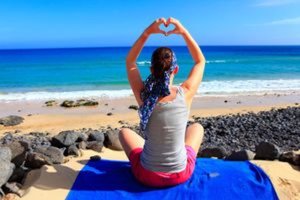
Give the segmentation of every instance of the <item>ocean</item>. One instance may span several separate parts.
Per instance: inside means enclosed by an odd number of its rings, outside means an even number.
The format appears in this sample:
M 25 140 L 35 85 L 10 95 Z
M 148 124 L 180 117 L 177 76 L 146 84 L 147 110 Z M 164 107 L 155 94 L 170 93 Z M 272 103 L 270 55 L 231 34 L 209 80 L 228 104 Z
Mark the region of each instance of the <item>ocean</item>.
M 125 59 L 130 47 L 102 47 L 100 48 L 77 48 L 55 49 L 0 50 L 0 100 L 8 101 L 19 100 L 48 99 L 89 98 L 118 98 L 132 95 L 127 79 L 125 67 Z M 206 62 L 205 71 L 202 83 L 198 90 L 198 95 L 235 95 L 258 94 L 273 92 L 281 92 L 293 90 L 300 91 L 300 46 L 203 46 L 201 48 L 206 58 Z M 176 54 L 179 67 L 179 72 L 175 78 L 175 84 L 180 84 L 186 79 L 193 65 L 193 61 L 187 48 L 183 46 L 175 46 L 171 47 Z M 145 47 L 141 53 L 137 62 L 143 79 L 144 79 L 150 74 L 150 60 L 152 52 L 157 47 Z

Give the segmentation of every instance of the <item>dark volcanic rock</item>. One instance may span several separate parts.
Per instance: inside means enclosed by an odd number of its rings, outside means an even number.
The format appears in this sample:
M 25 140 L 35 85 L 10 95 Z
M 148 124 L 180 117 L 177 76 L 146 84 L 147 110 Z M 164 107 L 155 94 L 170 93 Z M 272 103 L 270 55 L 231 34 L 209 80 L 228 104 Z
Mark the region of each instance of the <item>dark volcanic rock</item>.
M 129 109 L 138 110 L 138 106 L 134 105 L 131 105 L 128 107 Z
M 90 159 L 90 160 L 94 161 L 98 161 L 102 159 L 101 156 L 97 155 L 93 155 L 95 156 L 91 156 Z
M 123 149 L 123 148 L 119 140 L 119 131 L 117 130 L 108 130 L 105 134 L 104 146 L 108 148 L 113 150 L 122 151 Z
M 67 130 L 69 131 L 63 131 L 61 132 L 57 135 L 52 138 L 52 145 L 58 147 L 67 147 L 72 145 L 75 144 L 75 143 L 79 137 L 79 133 L 72 130 Z
M 77 157 L 81 156 L 81 152 L 80 151 L 76 146 L 77 145 L 72 145 L 68 147 L 66 151 L 65 151 L 67 156 L 72 155 L 76 156 Z
M 57 102 L 54 100 L 48 100 L 50 101 L 46 101 L 45 103 L 47 107 L 57 105 Z
M 38 136 L 34 137 L 30 139 L 31 147 L 33 150 L 37 148 L 46 148 L 51 146 L 50 138 L 41 136 Z
M 19 183 L 15 182 L 9 182 L 11 183 L 7 183 L 3 186 L 5 193 L 12 193 L 16 194 L 20 197 L 21 197 L 25 194 L 20 190 L 22 187 L 23 186 Z
M 66 100 L 62 102 L 60 106 L 69 108 L 72 107 L 87 106 L 95 106 L 99 104 L 97 101 L 88 100 L 82 99 L 77 100 L 76 102 L 72 100 Z
M 262 142 L 257 146 L 256 147 L 256 152 L 255 159 L 272 160 L 277 159 L 279 156 L 280 151 L 278 147 L 275 145 L 268 142 Z
M 9 161 L 0 159 L 0 187 L 0 189 L 2 185 L 6 183 L 12 174 L 14 170 L 15 166 L 14 164 Z
M 100 143 L 103 143 L 105 138 L 103 133 L 99 131 L 95 130 L 91 132 L 90 131 L 89 139 L 88 137 L 89 141 L 96 141 Z
M 64 160 L 63 152 L 59 149 L 55 147 L 51 146 L 46 148 L 42 147 L 35 149 L 35 152 L 28 153 L 26 159 L 25 166 L 34 169 L 39 168 L 46 164 L 52 165 L 53 164 L 62 164 Z
M 125 121 L 123 120 L 119 120 L 118 123 L 122 124 L 120 125 L 125 124 Z
M 204 128 L 205 133 L 201 148 L 202 149 L 212 146 L 221 146 L 225 148 L 227 152 L 238 151 L 244 149 L 248 149 L 255 152 L 255 148 L 261 141 L 267 141 L 278 146 L 282 151 L 300 150 L 300 106 L 297 107 L 288 107 L 284 109 L 273 109 L 269 111 L 262 111 L 258 113 L 249 112 L 249 113 L 229 115 L 210 117 L 203 118 L 194 116 L 194 121 L 200 123 Z M 138 129 L 133 126 L 134 130 Z
M 10 148 L 12 154 L 12 158 L 11 160 L 17 167 L 21 165 L 25 160 L 26 152 L 29 148 L 29 144 L 28 143 L 23 141 L 19 141 L 15 140 L 10 143 L 5 145 L 6 147 Z
M 226 160 L 239 161 L 249 160 L 253 160 L 255 155 L 255 153 L 251 151 L 247 150 L 240 150 L 242 151 L 232 152 L 228 157 L 227 155 Z
M 8 132 L 4 134 L 6 135 L 0 139 L 0 144 L 4 145 L 8 145 L 9 144 L 13 141 L 14 137 L 13 137 L 12 133 Z
M 28 171 L 28 169 L 22 166 L 20 167 L 18 167 L 14 169 L 13 173 L 9 179 L 8 182 L 16 182 L 23 183 L 24 178 L 26 175 Z
M 45 132 L 41 132 L 33 131 L 35 132 L 31 132 L 27 135 L 31 135 L 37 137 L 45 137 L 49 135 L 50 134 Z
M 35 152 L 41 154 L 44 158 L 49 164 L 62 164 L 64 159 L 63 152 L 58 148 L 51 146 L 47 148 L 39 148 L 35 150 Z
M 6 117 L 0 118 L 0 125 L 3 124 L 1 125 L 8 126 L 12 126 L 17 125 L 23 122 L 24 118 L 19 116 L 11 115 Z
M 12 158 L 12 153 L 9 147 L 0 147 L 0 159 L 2 160 L 6 160 L 10 162 Z
M 221 159 L 225 157 L 227 154 L 225 149 L 221 147 L 216 147 L 212 148 L 206 148 L 201 151 L 200 150 L 199 157 L 208 157 L 206 158 L 212 157 L 216 157 Z
M 71 100 L 66 100 L 64 101 L 59 105 L 62 107 L 70 108 L 71 107 L 77 107 L 80 105 L 75 103 L 77 102 L 75 102 Z
M 88 100 L 82 99 L 79 100 L 78 99 L 76 103 L 80 105 L 78 106 L 95 106 L 99 104 L 97 101 Z
M 32 152 L 34 153 L 29 153 L 26 158 L 25 166 L 32 169 L 38 169 L 42 167 L 44 165 L 48 164 L 47 159 L 46 161 L 45 156 L 39 153 L 36 153 Z
M 76 142 L 87 141 L 89 136 L 87 134 L 80 132 L 78 134 L 78 140 L 77 138 Z
M 286 152 L 282 153 L 279 157 L 279 160 L 284 162 L 288 162 L 294 165 L 300 166 L 300 153 L 296 153 L 292 151 L 288 152 Z
M 85 150 L 87 146 L 87 145 L 86 141 L 82 141 L 78 143 L 77 146 L 80 150 L 81 149 Z
M 87 147 L 85 148 L 93 150 L 97 152 L 101 152 L 103 147 L 103 143 L 100 143 L 96 141 L 91 141 L 87 142 Z

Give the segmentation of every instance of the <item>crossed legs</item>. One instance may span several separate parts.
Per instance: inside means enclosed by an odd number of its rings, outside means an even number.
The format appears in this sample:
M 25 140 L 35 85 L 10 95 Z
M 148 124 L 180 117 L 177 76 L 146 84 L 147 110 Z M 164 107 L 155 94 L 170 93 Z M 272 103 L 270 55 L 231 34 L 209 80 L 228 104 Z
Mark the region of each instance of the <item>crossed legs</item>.
M 198 123 L 193 123 L 187 127 L 185 138 L 185 145 L 192 147 L 196 154 L 196 156 L 198 152 L 203 139 L 204 133 L 204 128 Z
M 119 133 L 119 139 L 122 146 L 128 158 L 129 158 L 130 153 L 133 149 L 138 148 L 143 148 L 145 142 L 143 138 L 135 132 L 128 128 L 122 128 Z
M 129 158 L 130 153 L 133 149 L 138 148 L 143 148 L 145 142 L 143 138 L 135 132 L 128 128 L 122 128 L 119 133 L 119 139 L 128 158 Z M 204 132 L 204 130 L 202 126 L 198 123 L 194 123 L 194 124 L 189 125 L 186 130 L 185 140 L 185 144 L 193 148 L 197 155 L 203 138 Z

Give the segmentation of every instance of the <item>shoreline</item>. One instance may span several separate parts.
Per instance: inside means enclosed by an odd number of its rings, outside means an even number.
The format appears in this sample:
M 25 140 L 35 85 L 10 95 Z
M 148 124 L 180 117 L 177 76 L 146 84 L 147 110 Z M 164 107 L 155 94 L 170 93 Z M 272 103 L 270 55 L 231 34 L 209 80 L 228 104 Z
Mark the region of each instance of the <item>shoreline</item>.
M 285 85 L 284 87 L 279 83 L 285 80 L 283 78 L 278 80 L 239 80 L 231 82 L 232 81 L 213 81 L 203 82 L 199 88 L 195 97 L 199 97 L 203 98 L 210 97 L 221 97 L 244 96 L 253 96 L 270 95 L 275 94 L 277 95 L 300 94 L 300 86 L 296 86 L 300 80 L 293 79 L 289 80 L 296 84 L 295 87 L 291 87 L 290 85 Z M 80 90 L 44 91 L 45 90 L 39 91 L 24 91 L 8 92 L 0 91 L 0 103 L 7 103 L 23 101 L 39 101 L 56 100 L 58 101 L 66 99 L 98 99 L 102 100 L 115 99 L 122 99 L 134 97 L 129 85 L 117 86 L 118 85 L 113 86 L 102 89 L 100 88 L 91 89 L 83 88 Z M 243 84 L 248 81 L 255 81 L 260 82 L 269 81 L 276 82 L 277 86 L 272 88 L 267 88 L 273 83 L 264 83 L 261 85 L 254 84 L 252 87 L 248 88 Z M 211 82 L 216 84 L 215 89 L 211 88 L 206 88 L 205 85 Z M 239 82 L 239 85 L 234 85 L 234 82 Z M 256 87 L 261 87 L 266 88 L 261 90 Z M 229 88 L 233 89 L 231 91 L 225 90 Z M 178 86 L 181 84 L 176 84 L 173 86 Z M 219 89 L 225 87 L 222 91 Z M 125 87 L 121 89 L 120 87 Z
M 23 123 L 15 126 L 6 127 L 0 124 L 0 135 L 6 132 L 13 131 L 21 132 L 42 131 L 47 131 L 51 134 L 56 134 L 60 131 L 72 129 L 87 128 L 96 128 L 110 126 L 117 129 L 123 125 L 119 123 L 120 120 L 130 125 L 138 124 L 139 120 L 137 111 L 129 108 L 129 106 L 133 105 L 137 106 L 134 97 L 99 100 L 99 105 L 95 106 L 84 106 L 72 108 L 65 108 L 58 105 L 63 101 L 58 101 L 57 105 L 47 107 L 44 100 L 38 100 L 9 102 L 5 103 L 0 101 L 0 118 L 10 115 L 16 115 L 21 116 L 25 119 Z M 199 97 L 195 97 L 191 108 L 190 121 L 193 116 L 202 117 L 209 117 L 213 116 L 252 112 L 266 111 L 272 108 L 285 108 L 289 106 L 299 106 L 300 94 L 291 92 L 283 94 L 273 93 L 275 94 L 256 95 L 230 96 L 206 97 L 208 96 Z

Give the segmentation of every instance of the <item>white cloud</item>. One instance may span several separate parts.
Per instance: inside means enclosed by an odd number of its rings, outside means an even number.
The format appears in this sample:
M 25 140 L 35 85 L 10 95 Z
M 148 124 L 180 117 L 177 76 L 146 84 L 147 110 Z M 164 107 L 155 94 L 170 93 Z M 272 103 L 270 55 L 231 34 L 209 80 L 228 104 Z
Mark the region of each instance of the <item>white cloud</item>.
M 297 18 L 291 18 L 279 20 L 273 21 L 265 24 L 268 25 L 300 25 L 300 17 L 295 17 Z
M 254 5 L 260 7 L 265 7 L 278 6 L 290 4 L 295 3 L 300 0 L 262 0 L 258 3 Z
M 263 23 L 251 24 L 246 25 L 248 26 L 268 26 L 285 25 L 300 25 L 300 17 L 296 17 L 294 18 L 288 18 L 279 20 L 275 20 L 270 22 Z

